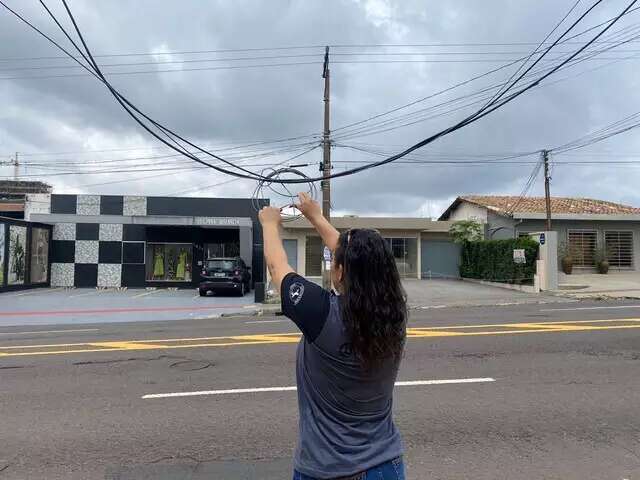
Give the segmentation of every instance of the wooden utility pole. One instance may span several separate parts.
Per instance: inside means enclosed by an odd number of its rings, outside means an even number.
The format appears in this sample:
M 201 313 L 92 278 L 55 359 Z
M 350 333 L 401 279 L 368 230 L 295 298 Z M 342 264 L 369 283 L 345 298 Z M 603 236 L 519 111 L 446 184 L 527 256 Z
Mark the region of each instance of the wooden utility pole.
M 331 173 L 331 163 L 330 120 L 330 82 L 329 59 L 329 46 L 326 46 L 324 60 L 322 76 L 324 80 L 324 124 L 322 144 L 323 144 L 323 157 L 322 166 L 323 177 L 328 177 Z M 322 209 L 323 215 L 329 222 L 331 219 L 331 198 L 330 179 L 326 179 L 321 181 L 322 201 Z M 323 255 L 322 266 L 323 286 L 326 290 L 331 288 L 331 283 L 330 266 Z
M 542 150 L 542 153 L 544 165 L 545 194 L 546 210 L 546 230 L 551 232 L 551 207 L 550 186 L 549 163 L 549 152 L 546 150 Z

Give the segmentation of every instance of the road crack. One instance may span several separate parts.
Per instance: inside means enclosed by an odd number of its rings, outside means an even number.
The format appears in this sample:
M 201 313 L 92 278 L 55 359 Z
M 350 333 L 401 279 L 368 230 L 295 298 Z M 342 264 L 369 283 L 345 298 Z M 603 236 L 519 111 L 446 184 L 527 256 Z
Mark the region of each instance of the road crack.
M 73 365 L 79 366 L 94 365 L 104 365 L 120 363 L 138 361 L 152 361 L 168 359 L 173 360 L 189 360 L 189 358 L 184 356 L 162 355 L 154 357 L 131 357 L 122 359 L 102 360 L 93 360 L 77 362 L 73 362 Z
M 154 460 L 150 461 L 145 464 L 149 465 L 156 464 L 160 463 L 164 461 L 175 460 L 189 460 L 197 464 L 201 464 L 201 460 L 197 459 L 197 458 L 190 455 L 167 455 Z

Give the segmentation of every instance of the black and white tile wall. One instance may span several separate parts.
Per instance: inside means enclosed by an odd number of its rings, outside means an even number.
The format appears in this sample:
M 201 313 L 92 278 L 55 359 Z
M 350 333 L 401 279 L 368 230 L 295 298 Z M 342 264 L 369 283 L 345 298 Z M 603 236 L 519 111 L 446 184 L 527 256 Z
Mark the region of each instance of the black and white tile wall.
M 55 287 L 121 287 L 123 280 L 123 267 L 129 276 L 144 277 L 144 242 L 123 242 L 124 225 L 119 223 L 59 223 L 54 225 L 52 243 L 51 285 Z M 72 214 L 80 216 L 98 216 L 102 219 L 108 219 L 109 215 L 141 216 L 147 213 L 147 197 L 135 196 L 63 195 L 54 195 L 53 199 L 49 196 L 40 196 L 32 202 L 32 213 Z M 123 244 L 128 256 L 123 263 Z M 125 227 L 138 227 L 131 224 Z

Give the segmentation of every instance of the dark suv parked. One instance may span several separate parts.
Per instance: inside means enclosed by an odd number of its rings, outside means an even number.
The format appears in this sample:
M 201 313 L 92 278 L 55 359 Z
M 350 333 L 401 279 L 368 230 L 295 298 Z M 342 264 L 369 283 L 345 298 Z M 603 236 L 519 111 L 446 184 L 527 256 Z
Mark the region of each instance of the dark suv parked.
M 242 296 L 251 289 L 251 278 L 250 269 L 239 256 L 234 258 L 214 258 L 205 260 L 201 274 L 201 281 L 199 285 L 199 292 L 200 296 L 206 296 L 208 292 L 215 293 L 221 291 L 233 291 Z

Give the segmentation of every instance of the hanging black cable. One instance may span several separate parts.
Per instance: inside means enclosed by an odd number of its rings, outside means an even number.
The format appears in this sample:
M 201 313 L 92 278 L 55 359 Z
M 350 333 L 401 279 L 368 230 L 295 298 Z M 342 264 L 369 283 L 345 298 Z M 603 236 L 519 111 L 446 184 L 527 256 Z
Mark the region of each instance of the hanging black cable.
M 253 172 L 239 167 L 223 158 L 210 153 L 187 141 L 153 120 L 142 112 L 111 86 L 102 73 L 97 63 L 93 58 L 70 10 L 65 0 L 61 0 L 81 42 L 87 54 L 86 56 L 42 0 L 40 2 L 55 23 L 86 62 L 93 67 L 95 73 L 129 115 L 148 132 L 167 146 L 179 152 L 198 163 L 205 165 L 220 172 L 237 176 L 243 178 L 257 180 L 261 177 L 256 177 Z M 171 136 L 177 137 L 192 147 L 214 158 L 242 171 L 246 172 L 246 176 L 237 172 L 232 172 L 204 161 L 188 152 L 181 146 Z M 132 111 L 132 110 L 150 122 L 164 134 L 169 140 L 174 142 L 177 148 L 172 145 L 160 137 L 141 121 Z
M 307 179 L 280 179 L 277 183 L 306 183 L 310 181 L 315 182 L 330 178 L 338 178 L 350 175 L 392 162 L 442 137 L 460 129 L 480 119 L 505 105 L 530 89 L 536 86 L 574 58 L 596 41 L 618 21 L 622 16 L 626 14 L 638 0 L 634 0 L 612 21 L 586 44 L 549 72 L 527 86 L 505 97 L 505 95 L 519 80 L 515 82 L 490 104 L 454 125 L 431 136 L 397 154 L 375 163 L 332 174 L 327 177 L 319 177 Z M 100 72 L 99 75 L 101 81 L 106 85 L 122 106 L 128 105 L 135 111 L 161 131 L 168 135 L 172 135 L 193 147 L 206 154 L 222 160 L 213 154 L 189 142 L 165 127 L 147 117 L 122 97 L 109 83 Z M 65 0 L 62 0 L 64 5 L 78 35 L 87 53 L 87 56 L 72 42 L 83 58 L 96 69 L 98 75 L 99 69 L 88 48 Z M 183 150 L 174 147 L 162 139 L 129 110 L 125 108 L 129 114 L 151 134 L 171 148 L 200 163 L 207 165 L 207 163 Z M 256 180 L 264 178 L 253 172 L 247 175 L 220 168 L 212 167 L 221 172 L 236 176 Z M 559 38 L 564 38 L 568 32 L 572 30 L 578 22 L 574 22 Z M 2 2 L 2 6 L 8 7 Z M 239 168 L 232 164 L 233 168 Z M 551 51 L 550 47 L 546 52 Z M 553 45 L 557 44 L 557 40 Z

